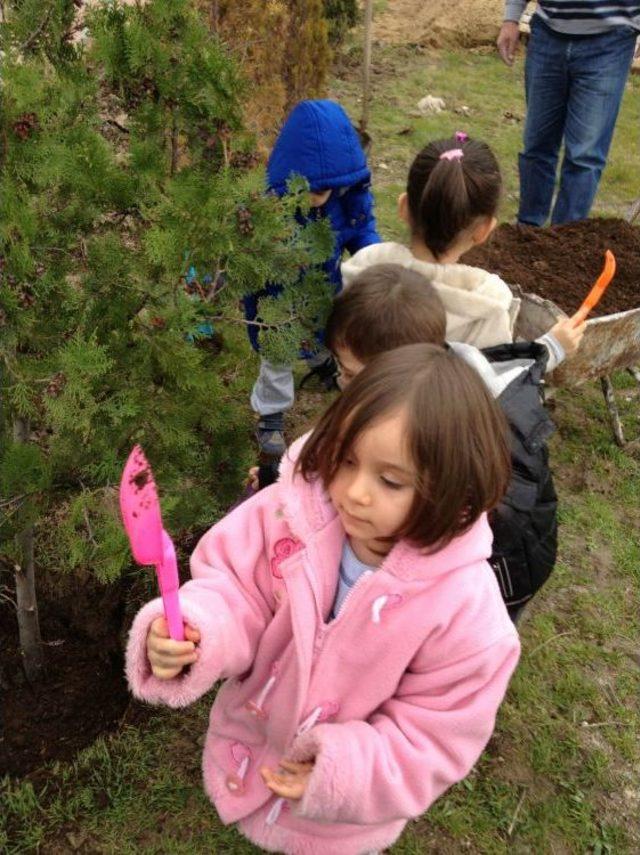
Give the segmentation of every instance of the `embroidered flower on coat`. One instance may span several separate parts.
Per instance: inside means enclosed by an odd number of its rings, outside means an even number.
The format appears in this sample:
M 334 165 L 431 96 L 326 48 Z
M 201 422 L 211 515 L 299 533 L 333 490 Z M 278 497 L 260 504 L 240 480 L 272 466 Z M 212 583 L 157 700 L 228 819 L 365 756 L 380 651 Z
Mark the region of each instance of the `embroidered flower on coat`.
M 270 568 L 273 576 L 281 580 L 282 576 L 279 568 L 281 563 L 302 548 L 302 544 L 298 541 L 292 538 L 282 538 L 275 543 L 274 548 L 274 554 L 270 563 Z

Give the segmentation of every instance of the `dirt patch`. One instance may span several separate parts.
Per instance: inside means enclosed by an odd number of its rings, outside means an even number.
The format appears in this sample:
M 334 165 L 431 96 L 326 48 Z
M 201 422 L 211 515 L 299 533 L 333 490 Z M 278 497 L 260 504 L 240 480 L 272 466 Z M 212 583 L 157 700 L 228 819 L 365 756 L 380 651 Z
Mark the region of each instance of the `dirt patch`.
M 616 464 L 613 460 L 603 460 L 597 472 L 584 466 L 576 467 L 564 467 L 553 474 L 557 485 L 561 485 L 572 493 L 581 493 L 585 492 L 592 495 L 598 494 L 609 499 L 615 496 L 617 471 Z M 620 508 L 620 513 L 624 516 L 624 511 Z M 603 470 L 606 477 L 601 476 Z M 563 409 L 567 405 L 563 403 Z
M 570 314 L 576 311 L 602 269 L 605 250 L 610 249 L 615 254 L 617 263 L 616 276 L 592 315 L 605 315 L 640 307 L 640 229 L 620 219 L 593 219 L 567 225 L 544 228 L 504 224 L 499 227 L 487 244 L 463 256 L 464 263 L 477 266 L 500 275 L 507 283 L 520 285 L 523 290 L 551 300 Z
M 150 573 L 140 573 L 118 585 L 98 586 L 88 578 L 74 579 L 42 580 L 39 608 L 46 663 L 46 676 L 34 687 L 25 680 L 18 645 L 17 622 L 13 613 L 5 607 L 0 614 L 0 643 L 3 654 L 0 670 L 2 705 L 0 709 L 0 775 L 31 776 L 47 762 L 71 760 L 78 751 L 89 745 L 102 734 L 117 730 L 123 725 L 145 721 L 152 713 L 151 708 L 132 702 L 124 677 L 123 644 L 137 606 L 155 594 L 155 583 Z M 320 410 L 330 402 L 332 396 L 320 390 L 314 382 L 297 396 L 296 405 L 287 425 L 289 441 L 293 440 L 312 426 Z M 197 530 L 177 541 L 183 577 L 189 564 L 186 560 L 203 532 Z M 200 757 L 190 746 L 189 756 Z
M 447 4 L 431 0 L 390 0 L 384 12 L 374 20 L 373 34 L 376 40 L 390 44 L 416 44 L 434 47 L 451 46 L 471 47 L 494 44 L 503 18 L 504 0 L 451 0 Z
M 125 682 L 122 653 L 106 647 L 101 641 L 79 632 L 66 621 L 50 611 L 46 604 L 41 604 L 42 623 L 41 628 L 45 647 L 46 675 L 41 682 L 33 686 L 25 681 L 17 643 L 17 628 L 15 617 L 6 610 L 0 619 L 0 643 L 2 651 L 2 700 L 0 730 L 0 776 L 7 774 L 18 777 L 33 771 L 51 760 L 71 760 L 76 752 L 90 744 L 100 734 L 114 729 L 125 720 L 130 723 L 148 715 L 142 708 L 132 702 Z
M 296 390 L 296 398 L 295 403 L 287 418 L 286 429 L 287 439 L 289 443 L 313 428 L 321 415 L 329 406 L 337 393 L 325 390 L 318 381 L 313 380 L 308 387 L 302 390 Z

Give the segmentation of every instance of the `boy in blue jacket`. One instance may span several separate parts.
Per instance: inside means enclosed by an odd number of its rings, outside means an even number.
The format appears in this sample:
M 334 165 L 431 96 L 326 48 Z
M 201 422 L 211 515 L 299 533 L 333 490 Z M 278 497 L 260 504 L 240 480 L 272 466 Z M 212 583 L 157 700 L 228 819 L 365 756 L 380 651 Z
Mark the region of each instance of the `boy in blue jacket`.
M 329 100 L 307 100 L 299 103 L 289 114 L 272 150 L 267 167 L 268 189 L 282 197 L 287 191 L 287 181 L 296 174 L 308 180 L 315 216 L 329 218 L 335 237 L 334 255 L 322 266 L 337 293 L 341 288 L 340 261 L 345 250 L 352 254 L 370 244 L 380 242 L 373 211 L 373 200 L 370 190 L 371 175 L 362 146 L 348 116 L 340 105 Z M 261 452 L 268 457 L 280 457 L 285 451 L 284 414 L 294 403 L 294 380 L 291 365 L 277 365 L 261 358 L 260 371 L 251 395 L 251 406 L 259 416 L 257 436 Z M 270 286 L 265 290 L 248 296 L 244 299 L 246 319 L 255 320 L 258 314 L 259 297 L 277 292 L 277 287 Z M 248 330 L 252 346 L 258 351 L 258 327 L 249 325 Z M 309 361 L 313 365 L 313 355 Z

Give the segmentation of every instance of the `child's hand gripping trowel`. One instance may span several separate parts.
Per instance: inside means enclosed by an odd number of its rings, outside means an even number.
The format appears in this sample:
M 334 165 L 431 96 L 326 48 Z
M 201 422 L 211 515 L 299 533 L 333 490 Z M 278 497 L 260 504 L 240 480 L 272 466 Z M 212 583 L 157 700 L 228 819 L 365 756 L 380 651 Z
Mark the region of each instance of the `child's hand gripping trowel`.
M 136 445 L 130 454 L 124 469 L 120 486 L 120 505 L 123 521 L 135 560 L 142 565 L 155 565 L 159 585 L 171 638 L 180 641 L 184 640 L 184 631 L 178 596 L 179 582 L 175 549 L 171 539 L 163 527 L 160 506 L 155 483 L 150 466 L 140 446 Z

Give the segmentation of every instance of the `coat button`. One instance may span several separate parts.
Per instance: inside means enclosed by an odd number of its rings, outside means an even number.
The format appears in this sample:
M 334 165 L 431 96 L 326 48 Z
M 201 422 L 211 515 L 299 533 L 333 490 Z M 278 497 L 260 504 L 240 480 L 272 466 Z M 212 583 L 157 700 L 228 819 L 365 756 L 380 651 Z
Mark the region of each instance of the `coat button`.
M 242 795 L 244 792 L 244 782 L 238 775 L 234 774 L 229 774 L 226 779 L 226 785 L 229 791 L 235 795 Z
M 265 711 L 258 704 L 253 701 L 248 701 L 245 705 L 245 707 L 249 713 L 257 718 L 264 720 L 268 719 Z

